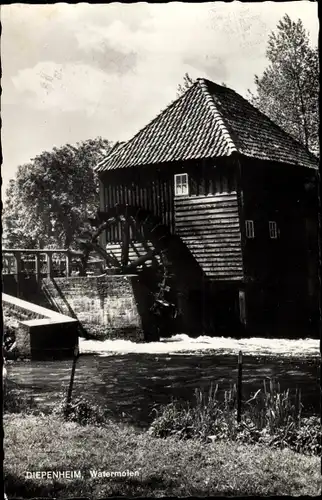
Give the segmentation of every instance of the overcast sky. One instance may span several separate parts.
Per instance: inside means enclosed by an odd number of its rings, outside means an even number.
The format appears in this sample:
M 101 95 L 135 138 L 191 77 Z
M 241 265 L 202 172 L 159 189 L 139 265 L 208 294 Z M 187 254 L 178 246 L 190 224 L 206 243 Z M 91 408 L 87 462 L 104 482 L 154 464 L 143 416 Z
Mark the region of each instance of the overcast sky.
M 127 4 L 114 3 L 105 5 L 73 4 L 32 5 L 14 4 L 1 6 L 2 38 L 1 48 L 2 64 L 2 142 L 3 154 L 2 177 L 4 189 L 18 166 L 41 152 L 64 144 L 101 136 L 114 141 L 128 139 L 149 121 L 175 97 L 177 87 L 186 71 L 193 77 L 205 77 L 219 83 L 223 82 L 246 97 L 248 88 L 253 88 L 254 74 L 261 75 L 267 63 L 265 53 L 268 36 L 283 15 L 287 12 L 293 20 L 301 18 L 313 42 L 316 46 L 319 26 L 316 3 L 305 1 L 294 2 L 228 3 L 219 2 L 187 4 L 176 2 L 156 4 L 141 3 Z

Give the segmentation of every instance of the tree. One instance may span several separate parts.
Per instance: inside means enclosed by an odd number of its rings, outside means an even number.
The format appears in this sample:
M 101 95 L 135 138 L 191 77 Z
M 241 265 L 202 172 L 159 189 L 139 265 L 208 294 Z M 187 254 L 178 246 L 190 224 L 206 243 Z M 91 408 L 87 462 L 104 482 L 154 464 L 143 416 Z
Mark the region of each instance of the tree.
M 179 97 L 187 91 L 195 82 L 190 76 L 187 72 L 186 72 L 183 78 L 183 80 L 182 84 L 179 84 L 177 88 L 177 97 Z
M 100 138 L 84 141 L 74 146 L 68 144 L 59 148 L 55 148 L 50 152 L 44 152 L 37 156 L 29 163 L 18 167 L 15 179 L 11 180 L 6 192 L 6 199 L 3 215 L 3 224 L 6 234 L 7 242 L 10 247 L 42 248 L 46 246 L 53 247 L 67 248 L 71 246 L 88 217 L 94 215 L 99 205 L 98 186 L 98 181 L 93 168 L 103 153 L 108 151 L 110 147 L 109 141 Z
M 183 78 L 183 80 L 182 84 L 179 84 L 177 88 L 177 98 L 178 98 L 188 90 L 195 82 L 191 76 L 186 72 Z M 228 86 L 223 82 L 222 81 L 221 86 L 226 87 Z
M 319 113 L 318 108 L 319 86 L 319 64 L 318 49 L 310 46 L 309 36 L 304 28 L 301 19 L 294 23 L 287 14 L 278 23 L 276 32 L 272 32 L 269 37 L 266 55 L 270 63 L 260 78 L 255 74 L 256 95 L 250 94 L 250 101 L 261 111 L 268 116 L 278 125 L 313 152 L 318 155 L 319 147 Z

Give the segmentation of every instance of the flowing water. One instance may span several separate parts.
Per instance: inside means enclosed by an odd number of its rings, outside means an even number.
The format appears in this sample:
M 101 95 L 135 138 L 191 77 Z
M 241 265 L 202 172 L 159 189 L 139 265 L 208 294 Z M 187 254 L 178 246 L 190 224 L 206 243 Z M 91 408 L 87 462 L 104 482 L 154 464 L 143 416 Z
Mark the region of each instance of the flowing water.
M 237 374 L 237 356 L 240 349 L 243 354 L 243 397 L 247 398 L 258 389 L 263 387 L 263 381 L 273 379 L 279 382 L 281 389 L 301 389 L 305 413 L 309 414 L 319 412 L 320 392 L 320 364 L 319 341 L 314 339 L 293 340 L 281 339 L 251 339 L 215 338 L 201 336 L 194 340 L 183 334 L 164 339 L 159 342 L 140 344 L 119 340 L 99 342 L 80 339 L 80 356 L 77 362 L 74 384 L 73 395 L 84 396 L 91 401 L 107 408 L 113 418 L 126 420 L 138 426 L 146 427 L 152 419 L 152 407 L 170 402 L 172 398 L 192 401 L 195 388 L 209 389 L 211 383 L 219 385 L 219 389 L 223 391 L 236 382 Z M 24 392 L 34 396 L 41 408 L 54 407 L 61 399 L 69 383 L 72 363 L 71 359 L 60 361 L 16 361 L 8 365 L 8 378 L 23 387 Z

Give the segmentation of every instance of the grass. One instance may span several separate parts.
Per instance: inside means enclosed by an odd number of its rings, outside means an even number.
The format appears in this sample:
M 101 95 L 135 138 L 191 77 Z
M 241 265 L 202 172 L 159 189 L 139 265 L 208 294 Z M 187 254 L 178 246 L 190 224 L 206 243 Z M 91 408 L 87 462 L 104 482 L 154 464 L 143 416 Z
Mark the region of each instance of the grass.
M 176 436 L 159 439 L 130 427 L 107 421 L 104 427 L 67 422 L 54 415 L 41 416 L 18 414 L 5 414 L 3 423 L 5 459 L 4 464 L 6 491 L 9 498 L 24 497 L 65 498 L 79 496 L 87 496 L 92 499 L 105 498 L 109 496 L 138 496 L 149 497 L 172 496 L 223 496 L 320 495 L 320 458 L 302 455 L 288 449 L 282 450 L 269 449 L 259 445 L 250 445 L 234 442 L 223 442 L 206 443 L 199 440 L 180 440 Z M 65 479 L 53 480 L 25 478 L 25 471 L 82 470 L 83 479 Z M 104 471 L 139 471 L 139 477 L 91 479 L 89 469 Z
M 243 404 L 243 418 L 241 424 L 236 424 L 236 388 L 226 391 L 220 399 L 217 386 L 211 386 L 207 392 L 195 390 L 195 404 L 173 402 L 157 411 L 149 432 L 139 431 L 129 426 L 117 424 L 109 419 L 108 412 L 82 398 L 73 398 L 66 415 L 65 392 L 61 402 L 50 415 L 42 414 L 33 400 L 26 400 L 18 387 L 8 381 L 5 388 L 4 425 L 5 470 L 6 492 L 10 498 L 31 498 L 35 497 L 60 498 L 83 496 L 95 499 L 111 496 L 227 496 L 318 495 L 320 491 L 320 463 L 317 455 L 321 450 L 321 428 L 318 418 L 303 419 L 300 393 L 295 393 L 295 400 L 288 391 L 281 392 L 279 386 L 272 383 L 255 394 L 251 399 Z M 65 479 L 26 479 L 25 472 L 80 470 L 83 478 Z M 106 471 L 138 471 L 138 477 L 91 478 L 89 470 Z
M 33 397 L 31 396 L 26 397 L 22 388 L 17 384 L 10 380 L 6 379 L 6 382 L 3 387 L 3 408 L 4 412 L 9 413 L 18 413 L 31 414 L 37 412 L 37 405 Z

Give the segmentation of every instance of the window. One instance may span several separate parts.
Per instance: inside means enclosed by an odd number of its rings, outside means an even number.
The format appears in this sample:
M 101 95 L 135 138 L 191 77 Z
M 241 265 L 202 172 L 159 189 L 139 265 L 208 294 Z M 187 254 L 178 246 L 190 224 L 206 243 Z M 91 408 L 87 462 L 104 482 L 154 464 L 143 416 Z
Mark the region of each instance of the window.
M 249 238 L 253 239 L 254 237 L 254 221 L 252 220 L 246 220 L 245 223 L 246 233 L 246 237 Z
M 174 176 L 175 184 L 175 196 L 189 195 L 188 175 L 189 174 L 183 173 L 185 174 L 177 174 Z
M 278 235 L 277 227 L 277 223 L 274 221 L 269 221 L 269 235 L 271 239 L 277 239 Z

